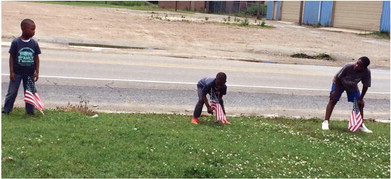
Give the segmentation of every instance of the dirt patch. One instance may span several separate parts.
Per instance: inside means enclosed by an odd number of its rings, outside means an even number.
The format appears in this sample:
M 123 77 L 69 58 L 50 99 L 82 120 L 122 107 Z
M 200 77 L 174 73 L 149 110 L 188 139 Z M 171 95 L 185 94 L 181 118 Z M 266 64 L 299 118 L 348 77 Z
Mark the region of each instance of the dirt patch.
M 50 4 L 25 2 L 2 2 L 2 34 L 3 40 L 8 40 L 14 36 L 19 36 L 21 32 L 19 27 L 20 21 L 24 18 L 31 18 L 36 22 L 37 26 L 35 39 L 45 42 L 65 42 L 99 44 L 139 47 L 148 47 L 165 50 L 149 51 L 143 51 L 138 53 L 168 56 L 185 56 L 190 58 L 225 59 L 247 59 L 280 63 L 310 64 L 321 65 L 340 66 L 362 56 L 367 56 L 372 60 L 371 68 L 389 68 L 390 60 L 390 45 L 389 40 L 377 39 L 367 36 L 360 36 L 356 34 L 327 31 L 315 28 L 298 26 L 294 24 L 269 21 L 265 23 L 276 28 L 252 28 L 219 24 L 228 20 L 228 15 L 196 14 L 185 14 L 170 12 L 157 12 L 140 11 L 116 8 L 84 7 Z M 303 59 L 289 57 L 296 53 L 303 53 L 313 55 L 324 53 L 330 55 L 336 60 L 332 61 L 315 59 Z M 249 23 L 258 23 L 253 19 L 249 19 Z M 163 18 L 172 19 L 169 21 Z

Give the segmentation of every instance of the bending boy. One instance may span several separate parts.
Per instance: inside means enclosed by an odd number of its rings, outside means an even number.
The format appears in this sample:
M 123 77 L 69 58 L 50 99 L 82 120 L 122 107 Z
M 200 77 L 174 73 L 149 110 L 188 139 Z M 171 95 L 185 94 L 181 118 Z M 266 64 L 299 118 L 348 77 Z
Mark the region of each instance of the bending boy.
M 357 100 L 361 115 L 364 120 L 364 101 L 363 99 L 368 89 L 371 85 L 371 73 L 368 67 L 370 63 L 370 59 L 364 56 L 358 59 L 357 63 L 348 63 L 338 72 L 334 78 L 330 94 L 330 98 L 326 110 L 325 119 L 322 123 L 322 130 L 329 130 L 329 120 L 333 111 L 334 107 L 339 100 L 343 92 L 346 91 L 347 93 L 349 103 L 350 102 L 354 102 L 354 100 Z M 373 132 L 367 128 L 363 123 L 359 129 L 364 132 L 369 133 Z M 357 85 L 361 81 L 363 85 L 361 95 Z
M 219 72 L 216 76 L 216 78 L 204 78 L 200 80 L 199 81 L 197 85 L 198 101 L 195 107 L 193 118 L 190 123 L 197 124 L 199 123 L 199 118 L 202 112 L 203 106 L 205 104 L 207 108 L 208 113 L 212 114 L 214 112 L 213 111 L 210 105 L 206 96 L 207 94 L 212 95 L 210 94 L 215 94 L 218 99 L 219 103 L 220 103 L 225 115 L 225 110 L 224 106 L 223 99 L 222 100 L 223 95 L 226 95 L 227 87 L 225 84 L 226 83 L 226 79 L 227 77 L 225 73 L 221 72 Z

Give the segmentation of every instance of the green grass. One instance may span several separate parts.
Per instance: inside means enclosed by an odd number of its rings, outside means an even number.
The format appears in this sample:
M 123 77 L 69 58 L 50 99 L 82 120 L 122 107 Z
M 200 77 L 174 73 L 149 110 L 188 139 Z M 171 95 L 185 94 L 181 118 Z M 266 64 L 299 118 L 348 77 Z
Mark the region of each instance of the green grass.
M 270 25 L 266 25 L 263 23 L 261 23 L 257 25 L 247 24 L 248 23 L 244 21 L 240 21 L 240 23 L 234 23 L 218 22 L 210 22 L 217 25 L 219 25 L 233 27 L 241 27 L 248 28 L 265 29 L 269 29 L 274 28 L 274 27 Z
M 378 39 L 388 39 L 389 41 L 390 37 L 390 33 L 388 32 L 375 31 L 369 34 L 368 35 Z
M 375 132 L 372 134 L 354 133 L 347 131 L 347 122 L 332 121 L 330 125 L 331 131 L 321 131 L 321 119 L 302 120 L 298 119 L 266 119 L 258 117 L 242 117 L 230 118 L 232 125 L 218 125 L 211 116 L 201 118 L 201 122 L 198 126 L 190 123 L 191 116 L 154 114 L 99 114 L 98 119 L 76 112 L 67 112 L 55 110 L 47 110 L 45 116 L 27 117 L 22 109 L 17 109 L 10 114 L 2 117 L 2 176 L 7 178 L 20 177 L 26 178 L 51 177 L 79 178 L 83 177 L 112 178 L 117 177 L 130 178 L 168 177 L 172 178 L 183 177 L 215 177 L 246 178 L 259 177 L 263 178 L 276 177 L 313 178 L 318 177 L 349 178 L 390 178 L 390 124 L 368 122 L 366 126 Z
M 58 4 L 67 5 L 86 6 L 90 6 L 105 7 L 120 8 L 124 8 L 136 10 L 153 11 L 158 11 L 163 10 L 156 5 L 145 1 L 42 1 L 39 3 L 47 3 Z

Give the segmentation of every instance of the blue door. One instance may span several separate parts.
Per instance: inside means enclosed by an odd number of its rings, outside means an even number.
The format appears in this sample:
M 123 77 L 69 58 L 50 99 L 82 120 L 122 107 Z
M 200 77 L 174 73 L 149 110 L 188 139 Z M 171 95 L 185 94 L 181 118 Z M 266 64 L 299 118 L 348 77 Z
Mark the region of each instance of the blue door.
M 274 3 L 273 1 L 268 1 L 267 4 L 267 13 L 266 18 L 267 20 L 271 20 L 273 19 L 273 15 Z
M 317 24 L 325 26 L 331 26 L 332 11 L 333 7 L 333 2 L 331 1 L 305 1 L 304 10 L 303 21 L 301 21 L 305 24 L 317 25 Z
M 281 1 L 268 1 L 267 6 L 267 12 L 266 19 L 269 20 L 280 20 L 280 13 Z
M 383 4 L 383 6 L 381 18 L 380 31 L 389 32 L 390 32 L 390 1 L 384 1 Z

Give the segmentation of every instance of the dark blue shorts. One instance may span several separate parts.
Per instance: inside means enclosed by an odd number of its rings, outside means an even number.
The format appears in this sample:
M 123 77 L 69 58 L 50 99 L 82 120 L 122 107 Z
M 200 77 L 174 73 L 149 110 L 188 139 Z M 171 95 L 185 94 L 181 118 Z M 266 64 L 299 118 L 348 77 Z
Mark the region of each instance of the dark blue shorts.
M 346 91 L 347 94 L 348 98 L 348 102 L 354 102 L 354 99 L 358 100 L 360 96 L 360 92 L 359 90 L 352 92 L 348 92 L 348 90 L 347 92 L 342 86 L 339 90 L 338 94 L 336 98 L 336 101 L 340 101 L 339 100 L 343 92 Z M 330 94 L 332 94 L 335 90 L 335 86 L 336 86 L 334 82 L 332 85 L 332 86 Z

